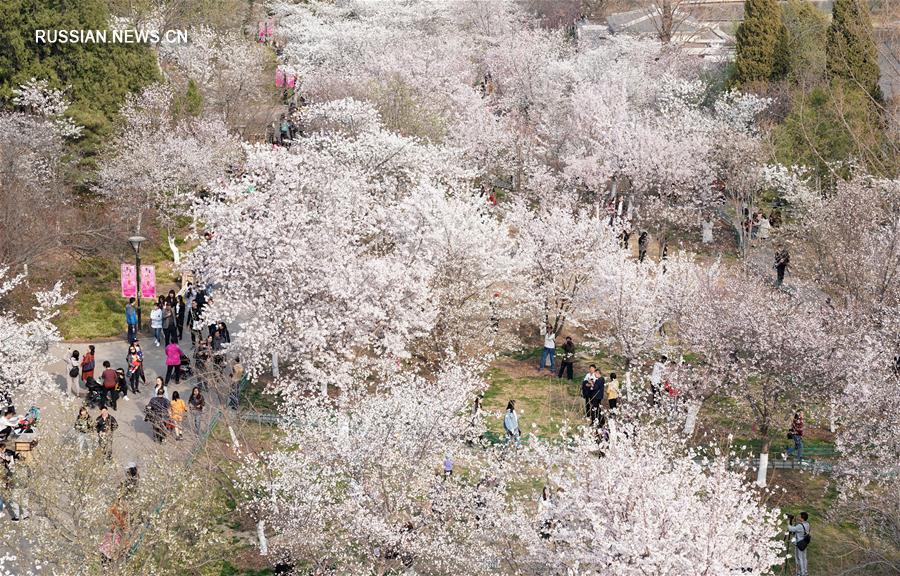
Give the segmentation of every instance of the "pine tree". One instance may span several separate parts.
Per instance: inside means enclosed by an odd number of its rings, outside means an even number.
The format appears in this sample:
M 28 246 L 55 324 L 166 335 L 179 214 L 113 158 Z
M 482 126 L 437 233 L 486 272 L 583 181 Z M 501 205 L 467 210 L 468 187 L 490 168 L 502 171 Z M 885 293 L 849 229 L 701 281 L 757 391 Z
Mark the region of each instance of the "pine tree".
M 862 0 L 834 0 L 832 22 L 828 30 L 826 46 L 826 69 L 829 77 L 844 80 L 853 86 L 857 86 L 880 101 L 878 54 L 874 40 L 874 34 L 867 6 Z
M 770 80 L 775 70 L 776 48 L 783 33 L 783 25 L 781 21 L 781 10 L 776 0 L 746 0 L 744 7 L 744 20 L 738 29 L 736 37 L 736 50 L 735 71 L 732 81 L 737 85 Z

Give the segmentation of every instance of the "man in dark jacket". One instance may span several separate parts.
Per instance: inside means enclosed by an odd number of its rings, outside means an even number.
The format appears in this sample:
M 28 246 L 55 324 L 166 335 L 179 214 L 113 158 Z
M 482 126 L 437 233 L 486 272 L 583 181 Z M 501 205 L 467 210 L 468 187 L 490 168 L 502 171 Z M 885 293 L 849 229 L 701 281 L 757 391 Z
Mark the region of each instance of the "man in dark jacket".
M 562 378 L 565 370 L 567 375 L 567 379 L 571 381 L 573 380 L 575 348 L 574 342 L 573 342 L 571 337 L 567 337 L 562 347 L 563 351 L 560 367 L 558 374 L 558 378 Z
M 779 245 L 776 250 L 775 255 L 775 262 L 774 266 L 777 275 L 775 284 L 776 288 L 782 285 L 784 278 L 786 269 L 790 261 L 790 256 L 787 248 L 783 245 Z
M 145 421 L 150 422 L 153 427 L 155 440 L 162 443 L 167 434 L 167 427 L 171 418 L 171 403 L 164 395 L 164 391 L 161 387 L 157 392 L 156 396 L 150 400 L 145 410 Z

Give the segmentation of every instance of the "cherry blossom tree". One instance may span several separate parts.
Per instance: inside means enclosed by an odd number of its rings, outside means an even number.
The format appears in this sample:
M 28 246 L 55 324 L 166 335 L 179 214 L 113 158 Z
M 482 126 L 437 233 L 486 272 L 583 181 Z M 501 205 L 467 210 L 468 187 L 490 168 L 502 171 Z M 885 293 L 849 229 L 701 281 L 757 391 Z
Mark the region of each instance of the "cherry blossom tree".
M 0 395 L 21 395 L 27 398 L 34 398 L 43 393 L 59 394 L 59 390 L 54 380 L 44 367 L 54 360 L 49 354 L 51 344 L 60 340 L 58 331 L 51 321 L 58 313 L 58 309 L 73 296 L 62 292 L 62 282 L 57 282 L 50 291 L 35 292 L 34 297 L 38 302 L 33 308 L 33 318 L 22 320 L 11 310 L 0 311 Z M 25 281 L 25 274 L 11 276 L 9 267 L 0 267 L 0 300 Z
M 115 574 L 142 572 L 172 576 L 185 570 L 201 570 L 232 552 L 227 535 L 213 527 L 225 512 L 224 504 L 216 502 L 213 476 L 187 466 L 181 459 L 161 454 L 145 454 L 137 461 L 139 477 L 133 484 L 127 483 L 125 469 L 106 461 L 102 452 L 81 449 L 71 436 L 71 422 L 52 421 L 63 408 L 58 404 L 48 406 L 40 434 L 40 447 L 26 459 L 18 459 L 11 465 L 12 489 L 5 501 L 17 503 L 25 520 L 0 524 L 0 536 L 15 552 L 13 573 L 60 574 L 85 575 L 102 571 Z
M 513 267 L 512 248 L 505 228 L 490 214 L 488 204 L 466 187 L 466 175 L 438 149 L 388 132 L 376 124 L 355 133 L 322 132 L 303 138 L 290 149 L 249 148 L 243 175 L 217 188 L 195 214 L 212 238 L 193 252 L 191 265 L 200 279 L 219 286 L 212 308 L 219 318 L 243 322 L 242 341 L 234 343 L 250 366 L 259 371 L 273 352 L 291 367 L 298 379 L 316 387 L 359 385 L 358 365 L 394 370 L 398 361 L 411 357 L 410 342 L 431 338 L 419 351 L 434 360 L 444 354 L 461 352 L 461 346 L 490 326 L 490 305 L 497 287 Z M 347 106 L 342 112 L 329 105 L 327 125 L 335 125 L 359 106 Z M 260 282 L 284 290 L 259 291 Z M 306 111 L 307 118 L 316 115 L 315 109 Z
M 123 125 L 119 136 L 110 143 L 107 156 L 100 166 L 97 191 L 115 202 L 133 224 L 135 234 L 141 234 L 146 209 L 153 208 L 160 223 L 165 227 L 176 264 L 180 263 L 180 253 L 175 242 L 174 229 L 179 220 L 187 217 L 192 203 L 197 196 L 216 180 L 223 177 L 229 167 L 240 159 L 240 149 L 236 139 L 230 134 L 224 122 L 213 117 L 178 119 L 174 111 L 174 93 L 169 85 L 153 85 L 138 95 L 129 97 L 121 112 Z
M 588 307 L 591 303 L 592 285 L 606 274 L 612 273 L 613 257 L 619 250 L 616 239 L 616 228 L 609 226 L 605 218 L 599 218 L 585 210 L 577 208 L 571 195 L 560 195 L 548 205 L 541 205 L 533 209 L 521 201 L 511 210 L 509 221 L 514 230 L 517 257 L 524 266 L 522 277 L 517 282 L 522 301 L 527 303 L 529 316 L 551 326 L 554 334 L 558 334 L 568 323 L 579 327 L 589 312 Z
M 49 88 L 47 80 L 33 79 L 13 91 L 14 110 L 0 112 L 0 261 L 12 266 L 33 265 L 45 254 L 62 246 L 79 247 L 92 230 L 92 226 L 79 221 L 75 216 L 70 196 L 64 182 L 64 176 L 71 164 L 67 159 L 65 147 L 68 142 L 78 137 L 81 130 L 65 114 L 69 105 L 62 91 Z
M 741 470 L 732 468 L 728 455 L 711 446 L 701 453 L 688 447 L 668 433 L 646 428 L 619 435 L 614 445 L 603 442 L 598 446 L 592 434 L 580 437 L 563 449 L 545 442 L 534 447 L 540 467 L 546 470 L 551 502 L 542 506 L 535 521 L 518 528 L 539 573 L 591 574 L 600 571 L 623 575 L 705 573 L 766 573 L 782 562 L 778 510 L 766 508 L 757 492 L 748 485 Z M 719 545 L 727 545 L 731 553 L 722 555 Z
M 506 476 L 491 473 L 491 454 L 465 445 L 463 433 L 471 423 L 466 409 L 473 395 L 485 385 L 471 368 L 448 365 L 430 381 L 405 373 L 396 373 L 386 380 L 369 382 L 370 388 L 345 389 L 337 399 L 319 397 L 294 405 L 285 415 L 283 441 L 259 462 L 251 458 L 245 470 L 245 486 L 255 497 L 249 505 L 257 516 L 265 519 L 272 534 L 268 539 L 273 556 L 310 564 L 314 573 L 385 574 L 405 569 L 428 574 L 489 574 L 495 570 L 490 561 L 504 541 L 513 515 L 506 499 Z M 453 475 L 445 475 L 444 459 L 453 460 Z
M 830 372 L 830 340 L 824 328 L 821 305 L 773 290 L 761 281 L 745 273 L 733 272 L 720 279 L 705 305 L 684 317 L 682 337 L 686 345 L 702 355 L 707 366 L 718 374 L 725 393 L 746 404 L 753 416 L 758 437 L 762 443 L 757 483 L 765 486 L 769 444 L 772 433 L 791 408 L 802 402 L 820 397 L 826 392 L 817 382 Z

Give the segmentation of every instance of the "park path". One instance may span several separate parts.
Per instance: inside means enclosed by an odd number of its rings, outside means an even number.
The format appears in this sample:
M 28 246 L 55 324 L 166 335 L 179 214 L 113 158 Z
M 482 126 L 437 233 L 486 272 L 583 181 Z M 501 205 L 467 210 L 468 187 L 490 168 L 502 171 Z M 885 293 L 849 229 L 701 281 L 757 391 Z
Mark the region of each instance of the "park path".
M 157 376 L 165 377 L 166 368 L 164 346 L 155 347 L 152 337 L 142 334 L 140 339 L 144 353 L 144 367 L 147 383 L 141 385 L 139 394 L 129 393 L 129 400 L 120 397 L 115 412 L 111 408 L 109 413 L 116 418 L 118 426 L 113 439 L 113 457 L 115 462 L 124 466 L 130 462 L 135 462 L 140 466 L 142 458 L 162 450 L 186 452 L 193 444 L 194 435 L 189 429 L 189 416 L 185 417 L 185 440 L 177 442 L 172 434 L 162 445 L 155 442 L 151 425 L 144 421 L 144 409 L 154 393 L 154 382 Z M 47 368 L 59 388 L 65 392 L 68 369 L 65 360 L 75 348 L 83 355 L 92 343 L 95 347 L 96 376 L 102 371 L 102 362 L 108 359 L 113 369 L 127 367 L 126 359 L 128 344 L 124 335 L 119 339 L 101 342 L 60 342 L 51 347 L 51 354 L 54 360 Z M 80 398 L 76 400 L 69 396 L 60 404 L 50 402 L 46 405 L 59 409 L 61 413 L 44 421 L 51 425 L 72 427 L 87 390 L 82 388 Z M 196 381 L 196 376 L 182 379 L 179 385 L 170 381 L 168 399 L 175 389 L 186 402 Z M 210 416 L 221 403 L 212 390 L 204 395 L 206 403 L 204 424 L 207 424 Z M 194 355 L 189 336 L 186 332 L 180 343 L 183 351 L 190 357 Z M 99 414 L 99 409 L 89 411 L 95 419 Z

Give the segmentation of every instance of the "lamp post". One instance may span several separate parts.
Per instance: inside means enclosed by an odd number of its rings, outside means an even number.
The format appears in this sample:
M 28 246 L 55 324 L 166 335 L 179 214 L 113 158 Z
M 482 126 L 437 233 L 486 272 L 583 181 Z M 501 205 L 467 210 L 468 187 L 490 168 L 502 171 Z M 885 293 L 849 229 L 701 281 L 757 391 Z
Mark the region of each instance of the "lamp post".
M 134 251 L 135 255 L 136 287 L 136 298 L 137 306 L 136 310 L 138 323 L 137 328 L 137 332 L 139 332 L 142 325 L 141 298 L 141 279 L 140 275 L 141 269 L 140 250 L 141 244 L 147 239 L 141 236 L 133 236 L 128 238 L 128 240 Z

